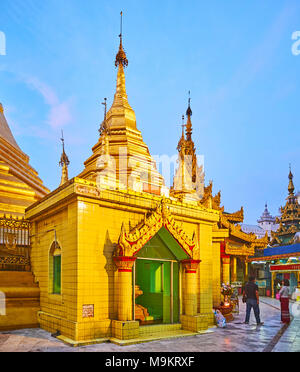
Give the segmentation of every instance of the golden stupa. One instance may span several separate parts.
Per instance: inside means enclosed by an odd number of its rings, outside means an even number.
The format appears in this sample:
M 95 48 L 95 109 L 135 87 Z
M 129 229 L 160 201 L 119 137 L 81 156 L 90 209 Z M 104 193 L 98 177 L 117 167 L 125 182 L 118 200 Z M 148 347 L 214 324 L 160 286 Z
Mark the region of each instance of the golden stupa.
M 36 170 L 29 165 L 29 157 L 19 147 L 10 129 L 4 114 L 4 110 L 2 104 L 0 104 L 0 216 L 7 215 L 11 215 L 14 217 L 24 217 L 26 208 L 46 195 L 49 191 L 43 184 L 42 180 L 40 179 Z

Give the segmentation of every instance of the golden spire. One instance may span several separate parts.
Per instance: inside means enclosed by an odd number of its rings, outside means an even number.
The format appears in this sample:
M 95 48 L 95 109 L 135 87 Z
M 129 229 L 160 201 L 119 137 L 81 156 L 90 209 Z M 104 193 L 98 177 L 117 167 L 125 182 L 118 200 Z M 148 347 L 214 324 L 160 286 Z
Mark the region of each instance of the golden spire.
M 294 196 L 295 187 L 294 186 L 293 181 L 293 177 L 294 177 L 292 173 L 291 166 L 290 164 L 289 182 L 288 190 L 289 192 L 289 196 Z
M 122 41 L 123 36 L 122 31 L 122 18 L 123 14 L 121 11 L 121 31 L 119 36 L 120 38 L 120 43 L 119 50 L 116 56 L 115 65 L 118 69 L 117 80 L 117 85 L 116 92 L 114 98 L 113 107 L 124 107 L 129 108 L 131 111 L 132 109 L 128 103 L 128 99 L 126 91 L 125 77 L 124 68 L 128 66 L 128 62 L 125 51 L 124 52 Z
M 192 125 L 191 118 L 192 114 L 191 105 L 190 90 L 189 93 L 188 108 L 186 112 L 187 118 L 186 133 L 188 142 L 189 141 L 191 141 L 192 131 Z
M 0 113 L 4 114 L 4 109 L 2 103 L 0 103 Z
M 102 104 L 104 107 L 104 120 L 101 125 L 99 131 L 101 137 L 102 133 L 107 132 L 108 132 L 107 119 L 107 98 L 104 98 L 104 102 Z
M 178 152 L 181 153 L 184 146 L 185 140 L 185 130 L 186 124 L 184 124 L 184 120 L 185 118 L 183 114 L 182 119 L 182 135 L 179 141 L 177 148 Z
M 62 168 L 62 174 L 60 186 L 64 185 L 68 180 L 68 167 L 70 163 L 70 162 L 65 152 L 64 142 L 63 131 L 62 132 L 62 139 L 61 137 L 62 145 L 62 149 L 63 149 L 60 162 L 59 163 L 59 164 Z
M 117 67 L 121 65 L 124 67 L 126 67 L 128 66 L 128 62 L 125 51 L 124 51 L 122 43 L 122 38 L 123 20 L 123 12 L 121 12 L 121 19 L 120 36 L 119 34 L 120 40 L 120 44 L 118 53 L 116 56 L 115 66 Z

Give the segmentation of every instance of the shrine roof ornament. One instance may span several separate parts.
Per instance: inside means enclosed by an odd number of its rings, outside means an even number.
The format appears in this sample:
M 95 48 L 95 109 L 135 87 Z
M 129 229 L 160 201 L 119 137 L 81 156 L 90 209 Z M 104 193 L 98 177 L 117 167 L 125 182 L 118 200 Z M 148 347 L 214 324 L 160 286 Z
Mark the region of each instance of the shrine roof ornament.
M 62 153 L 61 158 L 59 164 L 62 168 L 62 174 L 60 186 L 64 185 L 69 179 L 68 174 L 68 167 L 70 163 L 69 159 L 66 153 L 65 152 L 65 143 L 63 134 L 63 130 L 62 132 L 62 136 L 61 140 L 62 144 Z
M 289 196 L 294 196 L 295 186 L 294 188 L 293 179 L 294 177 L 292 172 L 291 165 L 290 166 L 289 181 L 288 192 L 289 190 Z
M 188 108 L 186 112 L 187 117 L 188 116 L 192 116 L 191 103 L 190 90 L 189 92 L 189 97 L 188 104 Z
M 286 245 L 293 244 L 294 240 L 295 234 L 300 231 L 300 206 L 297 198 L 294 193 L 295 189 L 293 181 L 294 176 L 290 164 L 288 192 L 290 194 L 288 195 L 286 205 L 280 209 L 281 213 L 280 217 L 276 219 L 276 223 L 280 225 L 276 232 L 272 232 L 272 239 L 270 244 L 271 246 L 278 245 Z
M 128 233 L 126 233 L 124 225 L 122 227 L 117 250 L 114 256 L 123 257 L 133 257 L 164 227 L 174 238 L 190 258 L 193 258 L 193 253 L 196 247 L 195 233 L 192 238 L 192 239 L 187 236 L 183 229 L 174 219 L 167 205 L 165 198 L 164 197 L 158 205 L 156 209 L 150 216 L 146 217 L 143 222 L 138 225 Z
M 201 199 L 201 204 L 209 208 L 211 208 L 220 212 L 220 219 L 218 227 L 222 229 L 228 229 L 230 237 L 234 238 L 235 241 L 239 241 L 240 244 L 233 245 L 233 243 L 226 245 L 226 254 L 231 254 L 235 255 L 248 256 L 254 253 L 255 248 L 265 248 L 268 244 L 269 240 L 267 231 L 263 238 L 259 239 L 257 237 L 253 232 L 249 234 L 242 231 L 240 223 L 244 222 L 244 209 L 243 207 L 238 211 L 234 213 L 227 213 L 224 211 L 224 207 L 221 207 L 221 191 L 213 197 L 213 183 L 211 180 L 209 184 L 205 189 L 204 196 L 202 200 Z
M 124 67 L 127 67 L 128 65 L 128 60 L 126 56 L 126 54 L 123 48 L 122 40 L 123 36 L 123 12 L 121 12 L 121 19 L 120 34 L 119 36 L 120 40 L 120 44 L 118 53 L 116 56 L 115 65 L 117 68 L 120 64 Z

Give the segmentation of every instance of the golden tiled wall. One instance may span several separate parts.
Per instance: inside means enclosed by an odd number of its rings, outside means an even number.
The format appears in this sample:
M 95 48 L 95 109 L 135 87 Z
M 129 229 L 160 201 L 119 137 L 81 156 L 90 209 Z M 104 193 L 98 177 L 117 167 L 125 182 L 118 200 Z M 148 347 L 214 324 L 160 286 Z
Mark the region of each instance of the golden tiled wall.
M 221 266 L 220 247 L 220 243 L 218 240 L 217 242 L 213 242 L 213 248 L 212 267 L 212 271 L 213 291 L 213 305 L 214 307 L 218 307 L 220 305 L 221 301 L 221 294 L 220 290 L 221 286 L 221 279 L 220 275 L 221 271 Z

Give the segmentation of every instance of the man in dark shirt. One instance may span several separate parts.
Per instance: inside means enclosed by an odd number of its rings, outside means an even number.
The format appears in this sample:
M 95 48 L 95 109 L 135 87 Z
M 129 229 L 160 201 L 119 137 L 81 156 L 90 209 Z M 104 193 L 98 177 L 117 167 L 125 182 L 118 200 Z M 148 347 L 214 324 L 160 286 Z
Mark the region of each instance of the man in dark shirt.
M 255 277 L 250 277 L 248 282 L 245 287 L 243 296 L 244 295 L 245 296 L 247 301 L 246 300 L 247 305 L 246 316 L 245 324 L 249 324 L 250 319 L 251 309 L 253 308 L 256 320 L 258 326 L 262 326 L 264 323 L 261 322 L 260 318 L 259 297 L 259 289 L 255 282 Z

